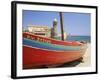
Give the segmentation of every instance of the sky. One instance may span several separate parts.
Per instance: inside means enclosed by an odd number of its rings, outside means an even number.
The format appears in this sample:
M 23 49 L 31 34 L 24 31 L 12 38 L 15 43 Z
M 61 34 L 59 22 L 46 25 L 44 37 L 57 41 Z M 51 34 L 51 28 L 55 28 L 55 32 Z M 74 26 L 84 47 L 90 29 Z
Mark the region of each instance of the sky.
M 91 17 L 90 13 L 82 13 L 68 12 L 64 12 L 63 15 L 63 19 L 64 31 L 71 35 L 79 35 L 86 36 L 90 36 L 91 24 L 90 26 L 91 22 L 90 24 Z M 49 26 L 47 27 L 52 28 L 53 26 L 53 21 L 56 17 L 57 21 L 57 31 L 59 34 L 61 30 L 60 27 L 60 19 L 59 12 L 42 11 L 24 10 L 23 10 L 22 17 L 22 24 L 23 28 L 27 28 L 28 25 L 34 25 Z

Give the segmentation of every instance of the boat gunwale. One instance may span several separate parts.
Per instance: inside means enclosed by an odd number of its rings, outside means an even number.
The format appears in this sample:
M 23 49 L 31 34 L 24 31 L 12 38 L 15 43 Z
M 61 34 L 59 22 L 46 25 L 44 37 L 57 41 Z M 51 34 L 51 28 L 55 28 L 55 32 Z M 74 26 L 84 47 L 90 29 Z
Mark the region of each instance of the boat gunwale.
M 23 32 L 23 34 L 27 33 L 25 34 L 34 36 L 38 37 L 42 38 L 41 37 L 48 39 L 57 41 L 61 41 L 62 42 L 62 40 L 55 39 L 51 38 L 43 37 L 45 36 L 36 35 L 30 32 Z M 78 41 L 63 41 L 63 42 L 67 42 L 71 43 L 76 42 L 80 42 Z
M 30 35 L 35 35 L 33 36 L 41 37 L 39 34 L 38 36 L 33 34 L 29 32 L 23 32 L 23 34 L 26 33 Z M 51 39 L 53 40 L 60 41 L 62 40 L 52 39 L 54 38 L 48 38 L 48 39 L 52 40 Z M 47 37 L 41 36 L 44 38 L 45 38 Z M 65 40 L 64 42 L 66 42 Z

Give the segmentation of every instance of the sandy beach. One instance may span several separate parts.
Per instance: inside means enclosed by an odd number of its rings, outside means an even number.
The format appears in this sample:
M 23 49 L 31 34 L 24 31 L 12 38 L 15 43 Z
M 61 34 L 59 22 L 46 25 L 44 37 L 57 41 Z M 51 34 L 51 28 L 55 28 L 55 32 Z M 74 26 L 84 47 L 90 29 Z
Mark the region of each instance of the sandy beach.
M 76 66 L 79 66 L 77 67 L 86 66 L 90 66 L 91 64 L 91 44 L 89 43 L 87 43 L 87 47 L 88 47 L 85 54 L 84 54 L 83 58 L 83 62 L 82 62 Z

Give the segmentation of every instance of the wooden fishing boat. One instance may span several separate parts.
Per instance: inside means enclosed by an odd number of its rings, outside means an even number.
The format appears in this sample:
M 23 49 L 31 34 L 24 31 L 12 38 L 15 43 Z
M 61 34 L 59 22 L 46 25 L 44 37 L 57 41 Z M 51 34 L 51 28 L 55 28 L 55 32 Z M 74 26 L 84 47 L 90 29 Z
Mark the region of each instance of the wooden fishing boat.
M 28 32 L 24 32 L 23 35 L 23 69 L 28 69 L 36 67 L 45 66 L 49 66 L 54 65 L 61 64 L 73 61 L 79 59 L 83 56 L 85 52 L 87 47 L 86 48 L 86 44 L 78 42 L 79 41 L 72 41 L 74 42 L 68 41 L 63 41 L 57 40 L 50 38 L 42 37 Z

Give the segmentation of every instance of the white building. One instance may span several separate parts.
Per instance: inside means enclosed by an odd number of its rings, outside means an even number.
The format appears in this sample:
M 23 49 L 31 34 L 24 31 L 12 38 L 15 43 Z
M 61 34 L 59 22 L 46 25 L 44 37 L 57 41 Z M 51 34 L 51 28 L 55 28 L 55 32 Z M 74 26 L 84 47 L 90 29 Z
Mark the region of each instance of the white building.
M 66 40 L 68 36 L 68 35 L 65 31 L 64 33 L 64 40 Z M 60 37 L 63 35 L 59 34 L 56 36 Z
M 29 26 L 28 27 L 28 31 L 34 34 L 46 37 L 51 37 L 51 30 L 47 27 L 49 26 L 39 26 L 35 25 L 31 25 Z

